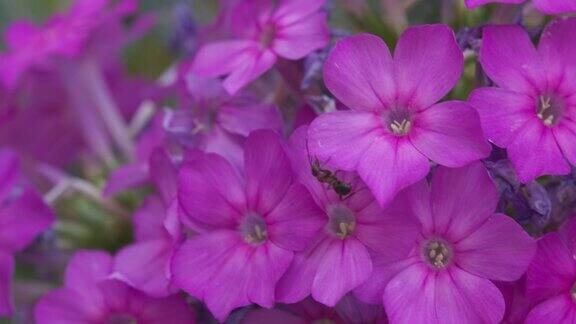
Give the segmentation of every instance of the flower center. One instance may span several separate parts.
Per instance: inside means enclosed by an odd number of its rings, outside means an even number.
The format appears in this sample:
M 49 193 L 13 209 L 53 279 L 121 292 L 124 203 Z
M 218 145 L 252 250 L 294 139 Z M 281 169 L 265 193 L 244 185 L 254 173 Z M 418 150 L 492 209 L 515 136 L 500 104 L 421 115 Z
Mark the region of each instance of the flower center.
M 536 104 L 537 110 L 536 112 L 538 117 L 542 122 L 545 125 L 550 127 L 555 125 L 558 123 L 562 116 L 565 108 L 565 104 L 563 100 L 557 96 L 553 95 L 540 95 Z
M 412 122 L 410 114 L 407 109 L 397 109 L 399 108 L 384 112 L 382 117 L 385 125 L 394 135 L 399 136 L 403 136 L 407 135 L 410 131 L 412 127 Z
M 354 212 L 347 207 L 343 205 L 339 204 L 336 204 L 327 206 L 327 213 L 329 217 L 329 221 L 328 226 L 329 231 L 340 239 L 344 239 L 353 234 L 356 225 Z
M 125 314 L 113 314 L 109 316 L 108 315 L 106 322 L 108 324 L 136 324 L 139 322 L 133 316 Z
M 276 33 L 276 27 L 272 24 L 266 24 L 263 28 L 261 32 L 259 40 L 262 47 L 265 48 L 269 48 L 273 41 L 275 37 Z
M 257 245 L 263 243 L 267 238 L 267 227 L 265 221 L 261 215 L 257 213 L 253 212 L 248 212 L 245 216 L 240 225 L 240 231 L 244 239 L 247 243 Z
M 429 240 L 425 245 L 424 252 L 423 250 L 425 260 L 431 265 L 436 268 L 439 269 L 445 268 L 452 260 L 452 254 L 451 247 L 446 242 L 439 240 Z

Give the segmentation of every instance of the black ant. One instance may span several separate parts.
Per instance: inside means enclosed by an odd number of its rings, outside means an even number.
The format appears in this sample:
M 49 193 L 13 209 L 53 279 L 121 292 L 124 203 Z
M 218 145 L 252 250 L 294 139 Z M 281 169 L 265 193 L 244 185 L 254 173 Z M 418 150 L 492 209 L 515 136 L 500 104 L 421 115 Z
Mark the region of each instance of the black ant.
M 329 170 L 321 167 L 320 161 L 316 157 L 312 162 L 308 148 L 308 141 L 306 141 L 306 146 L 308 153 L 308 157 L 311 169 L 312 174 L 319 182 L 327 184 L 339 197 L 341 201 L 352 192 L 352 186 L 350 183 L 342 181 L 336 176 L 336 173 Z

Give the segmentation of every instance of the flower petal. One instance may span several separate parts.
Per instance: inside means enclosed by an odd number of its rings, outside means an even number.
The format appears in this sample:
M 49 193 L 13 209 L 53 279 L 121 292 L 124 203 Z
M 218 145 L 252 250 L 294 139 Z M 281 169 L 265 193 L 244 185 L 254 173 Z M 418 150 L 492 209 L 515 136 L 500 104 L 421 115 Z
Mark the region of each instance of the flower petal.
M 366 111 L 380 111 L 392 103 L 395 96 L 395 87 L 393 77 L 393 61 L 389 50 L 385 43 L 378 37 L 370 34 L 361 34 L 354 36 L 348 37 L 338 41 L 330 53 L 324 65 L 324 79 L 326 86 L 340 101 L 353 110 Z
M 553 15 L 557 14 L 575 12 L 576 10 L 576 2 L 569 0 L 533 0 L 534 6 L 540 11 L 547 14 Z
M 330 40 L 327 16 L 325 12 L 310 15 L 303 19 L 297 21 L 287 26 L 280 25 L 272 44 L 272 49 L 280 56 L 288 59 L 295 60 L 302 58 L 314 51 L 322 48 L 326 46 Z
M 414 122 L 413 129 L 410 133 L 410 140 L 418 150 L 432 160 L 442 165 L 450 167 L 459 167 L 486 157 L 490 154 L 491 148 L 483 136 L 478 115 L 467 103 L 458 101 L 449 101 L 434 105 L 418 114 Z
M 187 219 L 200 227 L 208 229 L 226 227 L 234 227 L 242 209 L 245 204 L 245 197 L 244 190 L 236 173 L 230 163 L 220 156 L 215 154 L 207 154 L 198 151 L 181 169 L 178 180 L 178 199 L 186 215 Z
M 576 19 L 570 18 L 568 19 L 556 19 L 550 22 L 542 33 L 538 46 L 538 52 L 542 59 L 543 64 L 546 68 L 549 85 L 549 89 L 555 89 L 559 93 L 573 93 L 576 86 L 576 76 L 573 74 L 576 69 Z M 574 9 L 576 12 L 576 3 L 571 2 Z M 533 2 L 537 5 L 537 0 Z
M 501 88 L 491 87 L 474 89 L 469 99 L 472 106 L 478 111 L 483 130 L 488 139 L 500 147 L 507 147 L 514 138 L 520 129 L 528 122 L 534 119 L 535 115 L 535 102 L 529 96 Z
M 125 247 L 119 251 L 115 259 L 114 270 L 120 275 L 121 279 L 131 286 L 148 294 L 155 297 L 164 297 L 176 292 L 172 288 L 168 276 L 168 269 L 173 250 L 171 241 L 159 239 L 135 243 Z
M 268 228 L 269 237 L 272 242 L 283 248 L 294 251 L 299 251 L 304 249 L 313 237 L 326 223 L 325 213 L 318 207 L 304 186 L 296 183 L 290 186 L 282 199 L 273 210 L 268 213 L 265 217 Z
M 455 244 L 456 262 L 461 268 L 475 275 L 485 278 L 501 281 L 511 281 L 519 279 L 524 273 L 532 260 L 536 250 L 536 245 L 532 238 L 511 218 L 505 215 L 496 214 L 491 217 L 474 232 Z
M 251 50 L 255 45 L 251 41 L 241 40 L 226 41 L 206 44 L 198 50 L 192 64 L 191 72 L 200 76 L 209 77 L 215 77 L 224 75 L 232 72 L 244 64 L 245 60 L 250 59 L 252 53 Z
M 552 129 L 553 134 L 556 141 L 565 159 L 569 161 L 572 165 L 576 165 L 576 145 L 573 144 L 576 143 L 576 119 L 571 119 L 569 120 L 566 118 L 557 125 Z M 576 113 L 575 113 L 573 118 L 576 118 Z
M 45 324 L 60 323 L 65 324 L 88 323 L 98 322 L 105 311 L 102 295 L 98 289 L 93 296 L 82 295 L 81 292 L 70 288 L 62 288 L 50 292 L 44 295 L 36 305 L 34 311 L 36 323 L 41 324 Z
M 275 244 L 269 243 L 258 247 L 253 250 L 249 260 L 250 264 L 250 282 L 248 288 L 248 297 L 250 301 L 264 307 L 270 308 L 274 306 L 275 300 L 275 288 L 277 283 L 284 274 L 292 262 L 293 258 L 293 253 L 277 246 Z M 231 270 L 237 271 L 235 268 Z
M 276 8 L 274 14 L 274 18 L 280 22 L 284 24 L 290 24 L 319 10 L 326 2 L 326 0 L 279 0 L 276 5 Z
M 564 294 L 558 295 L 539 304 L 533 308 L 527 316 L 525 322 L 527 324 L 554 323 L 572 323 L 576 322 L 576 310 L 573 301 L 568 293 Z
M 346 171 L 352 171 L 356 169 L 359 161 L 370 146 L 379 135 L 383 133 L 381 122 L 377 116 L 371 113 L 366 113 L 346 111 L 339 111 L 321 115 L 313 121 L 308 130 L 308 143 L 311 156 L 311 159 L 318 158 L 320 163 L 327 164 Z
M 324 255 L 323 260 L 320 264 L 312 285 L 312 297 L 316 300 L 326 305 L 331 307 L 335 306 L 344 295 L 361 284 L 369 277 L 372 272 L 372 262 L 369 253 L 361 242 L 353 238 L 349 238 L 345 240 L 334 239 Z
M 405 258 L 412 249 L 422 229 L 422 225 L 418 222 L 418 218 L 414 216 L 414 211 L 421 206 L 420 202 L 429 197 L 425 196 L 418 196 L 418 202 L 413 205 L 406 205 L 404 204 L 412 202 L 401 197 L 406 195 L 404 191 L 397 195 L 392 203 L 384 211 L 375 201 L 369 206 L 356 212 L 356 222 L 355 237 L 367 247 L 371 254 L 378 254 L 385 253 L 398 259 Z M 406 190 L 411 190 L 412 186 Z
M 246 293 L 248 285 L 248 277 L 243 270 L 247 260 L 240 235 L 234 231 L 219 230 L 197 236 L 187 241 L 176 251 L 172 260 L 171 268 L 174 284 L 196 298 L 204 299 L 210 310 L 222 322 L 233 308 L 250 304 Z M 230 290 L 230 285 L 234 285 L 235 289 Z
M 483 30 L 483 37 L 482 46 L 480 52 L 480 61 L 483 68 L 487 75 L 499 86 L 506 89 L 527 94 L 532 94 L 542 86 L 541 82 L 545 80 L 542 76 L 540 59 L 535 48 L 526 32 L 522 27 L 513 25 L 503 25 L 499 26 L 486 26 Z
M 80 302 L 77 311 L 84 314 L 97 313 L 102 309 L 104 301 L 102 298 L 102 293 L 97 284 L 111 275 L 113 270 L 113 259 L 107 252 L 93 251 L 86 251 L 77 252 L 69 262 L 64 275 L 64 286 L 68 292 L 62 292 L 61 297 L 65 299 L 70 298 L 78 300 L 90 301 L 90 305 L 86 305 L 86 303 Z M 55 303 L 60 303 L 57 299 Z
M 354 295 L 364 302 L 371 304 L 382 304 L 383 297 L 385 289 L 390 281 L 392 279 L 401 272 L 417 263 L 421 263 L 420 256 L 414 257 L 413 256 L 409 257 L 403 256 L 400 259 L 394 249 L 389 249 L 384 253 L 380 253 L 373 255 L 372 259 L 373 263 L 373 271 L 371 277 L 354 290 Z
M 253 131 L 260 129 L 268 129 L 280 131 L 282 130 L 282 120 L 278 109 L 273 105 L 260 105 L 238 106 L 232 104 L 222 105 L 218 112 L 217 122 L 224 129 L 229 132 L 247 137 Z
M 394 59 L 395 76 L 397 81 L 399 104 L 418 109 L 424 109 L 435 103 L 447 94 L 455 85 L 462 73 L 463 65 L 463 54 L 457 44 L 453 31 L 447 25 L 423 25 L 409 28 L 401 35 L 395 50 Z
M 137 241 L 150 240 L 166 237 L 166 231 L 164 227 L 164 223 L 166 208 L 160 198 L 155 195 L 149 195 L 144 201 L 139 209 L 134 214 L 134 234 Z
M 532 298 L 539 301 L 570 290 L 574 282 L 576 275 L 576 264 L 574 261 L 572 253 L 561 239 L 559 233 L 550 233 L 538 240 L 537 255 L 529 267 L 527 273 L 527 294 Z
M 474 231 L 490 217 L 496 209 L 498 201 L 498 193 L 495 185 L 481 162 L 475 162 L 465 167 L 452 169 L 443 167 L 439 167 L 433 176 L 431 185 L 432 195 L 432 207 L 435 224 L 435 230 L 438 235 L 444 235 L 453 242 L 467 236 Z
M 294 177 L 289 160 L 284 150 L 280 136 L 276 133 L 271 131 L 259 130 L 251 133 L 246 142 L 244 152 L 244 159 L 246 174 L 246 190 L 249 208 L 254 211 L 264 214 L 266 214 L 276 207 L 285 196 L 289 188 L 294 182 Z
M 277 301 L 284 303 L 296 303 L 306 298 L 311 292 L 311 288 L 318 269 L 331 243 L 331 239 L 323 235 L 319 235 L 317 239 L 312 243 L 303 251 L 295 254 L 293 261 L 282 278 L 280 280 L 276 288 L 276 295 Z
M 17 252 L 22 250 L 34 240 L 37 236 L 48 228 L 54 221 L 54 215 L 47 205 L 43 201 L 39 194 L 27 188 L 16 200 L 4 208 L 0 207 L 0 250 L 12 252 Z
M 377 201 L 383 206 L 390 202 L 395 195 L 401 190 L 417 182 L 425 177 L 429 170 L 429 160 L 416 149 L 408 139 L 391 136 L 384 136 L 375 140 L 372 144 L 366 151 L 358 164 L 358 173 L 366 184 L 372 191 Z
M 551 130 L 540 122 L 529 122 L 518 133 L 507 149 L 508 156 L 516 171 L 521 182 L 526 183 L 542 175 L 562 175 L 570 173 L 570 166 L 564 158 Z
M 234 95 L 242 88 L 262 75 L 274 65 L 277 59 L 276 54 L 270 50 L 265 50 L 263 51 L 258 48 L 252 48 L 244 55 L 242 55 L 242 65 L 236 66 L 230 74 L 223 82 L 223 86 L 229 94 Z
M 486 279 L 472 275 L 454 266 L 450 270 L 438 272 L 436 283 L 436 290 L 437 294 L 435 300 L 438 320 L 443 323 L 500 323 L 504 315 L 505 307 L 505 301 L 499 289 L 490 281 Z
M 387 315 L 390 322 L 395 323 L 421 323 L 438 324 L 446 318 L 438 319 L 435 304 L 435 296 L 437 292 L 436 281 L 436 273 L 432 272 L 422 263 L 417 263 L 408 267 L 398 274 L 389 282 L 384 291 L 383 300 Z
M 149 162 L 150 168 L 150 177 L 162 198 L 165 203 L 169 203 L 175 199 L 177 195 L 177 180 L 178 170 L 176 166 L 165 149 L 157 149 L 151 154 Z

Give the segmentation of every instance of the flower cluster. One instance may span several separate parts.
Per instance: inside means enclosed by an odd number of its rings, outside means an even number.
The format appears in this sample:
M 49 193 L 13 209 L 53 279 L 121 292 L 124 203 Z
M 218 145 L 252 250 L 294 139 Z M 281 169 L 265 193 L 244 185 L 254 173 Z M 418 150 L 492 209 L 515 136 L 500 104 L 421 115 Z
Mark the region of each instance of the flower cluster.
M 141 10 L 138 0 L 74 0 L 67 11 L 55 14 L 41 25 L 18 19 L 5 28 L 5 49 L 0 55 L 0 314 L 27 323 L 257 323 L 576 323 L 576 35 L 575 0 L 494 1 L 480 0 L 444 1 L 439 15 L 411 25 L 414 14 L 424 10 L 414 1 L 382 0 L 380 6 L 359 0 L 221 0 L 212 24 L 205 24 L 206 3 L 180 4 L 174 7 L 173 37 L 164 39 L 150 30 L 162 19 Z M 141 62 L 140 69 L 159 67 L 148 75 L 127 63 Z M 547 21 L 542 14 L 567 14 Z M 149 39 L 166 41 L 164 48 Z

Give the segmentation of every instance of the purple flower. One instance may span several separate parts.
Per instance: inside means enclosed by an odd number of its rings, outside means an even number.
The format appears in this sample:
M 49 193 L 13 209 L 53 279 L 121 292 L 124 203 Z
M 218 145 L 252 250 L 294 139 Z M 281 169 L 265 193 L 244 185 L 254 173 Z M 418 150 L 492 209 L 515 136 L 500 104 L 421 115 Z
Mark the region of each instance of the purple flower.
M 532 262 L 527 273 L 527 295 L 535 305 L 527 316 L 525 323 L 529 324 L 538 323 L 570 323 L 576 321 L 576 262 L 574 258 L 576 251 L 576 219 L 573 218 L 563 225 L 559 232 L 550 233 L 538 240 L 538 246 L 537 255 Z
M 207 44 L 201 47 L 196 55 L 191 72 L 198 75 L 214 77 L 228 75 L 223 84 L 225 89 L 232 95 L 271 68 L 279 57 L 291 60 L 301 59 L 313 51 L 321 48 L 328 44 L 329 36 L 326 13 L 318 11 L 326 0 L 258 0 L 256 1 L 240 1 L 234 9 L 231 24 L 231 28 L 234 38 L 229 40 Z
M 357 172 L 382 205 L 390 201 L 399 190 L 424 178 L 429 170 L 429 160 L 451 167 L 459 167 L 489 155 L 490 147 L 483 138 L 477 114 L 466 102 L 452 101 L 434 104 L 446 95 L 459 79 L 463 64 L 462 52 L 457 46 L 453 32 L 445 25 L 427 25 L 408 28 L 400 38 L 393 59 L 384 41 L 375 36 L 364 34 L 346 38 L 338 42 L 325 63 L 324 78 L 327 88 L 351 110 L 335 112 L 321 115 L 309 127 L 310 150 L 325 162 L 337 169 Z
M 544 13 L 552 15 L 564 13 L 572 12 L 576 11 L 576 3 L 572 0 L 532 0 L 534 6 L 540 11 Z M 522 3 L 526 0 L 466 0 L 465 3 L 468 8 L 475 8 L 482 5 L 490 3 L 495 3 L 518 4 Z
M 257 94 L 246 91 L 240 92 L 233 96 L 227 94 L 223 88 L 221 82 L 216 79 L 198 77 L 193 75 L 188 75 L 185 80 L 186 84 L 186 93 L 190 102 L 184 108 L 174 111 L 172 116 L 165 120 L 166 131 L 178 140 L 186 147 L 194 147 L 209 153 L 215 153 L 224 157 L 234 165 L 242 168 L 242 146 L 247 136 L 253 131 L 260 129 L 268 129 L 281 132 L 283 127 L 281 115 L 275 105 L 267 103 Z
M 22 250 L 34 240 L 36 236 L 48 228 L 54 220 L 54 215 L 44 203 L 41 196 L 32 189 L 22 178 L 18 158 L 10 151 L 0 150 L 0 316 L 11 314 L 13 309 L 10 294 L 10 283 L 14 268 L 13 254 Z
M 498 202 L 497 189 L 480 162 L 476 162 L 465 167 L 452 169 L 440 167 L 434 173 L 429 187 L 424 180 L 401 192 L 386 212 L 404 214 L 407 221 L 417 220 L 421 234 L 417 240 L 398 238 L 390 251 L 407 244 L 413 247 L 409 256 L 400 259 L 384 254 L 376 258 L 373 278 L 357 290 L 357 296 L 368 302 L 382 301 L 391 322 L 414 322 L 441 323 L 449 319 L 455 323 L 498 323 L 504 316 L 505 304 L 501 293 L 492 281 L 512 281 L 520 278 L 528 266 L 535 252 L 536 244 L 519 225 L 506 215 L 493 214 Z
M 274 292 L 276 284 L 291 263 L 295 251 L 302 251 L 324 223 L 323 215 L 304 187 L 296 181 L 279 136 L 270 131 L 256 131 L 251 133 L 245 144 L 244 159 L 244 175 L 240 176 L 229 162 L 217 155 L 197 152 L 188 158 L 189 163 L 182 167 L 179 177 L 178 197 L 182 210 L 182 222 L 189 227 L 197 230 L 199 234 L 186 241 L 173 256 L 172 269 L 174 283 L 195 297 L 203 300 L 218 320 L 223 321 L 232 309 L 254 303 L 269 308 L 273 306 L 275 301 Z
M 301 127 L 291 136 L 290 143 L 293 166 L 301 182 L 308 188 L 316 202 L 325 213 L 325 229 L 317 233 L 308 248 L 295 254 L 294 260 L 284 276 L 279 283 L 276 292 L 277 299 L 281 302 L 292 303 L 299 301 L 311 294 L 314 299 L 328 306 L 335 306 L 344 295 L 364 282 L 371 279 L 373 264 L 371 254 L 387 249 L 398 240 L 408 240 L 416 237 L 418 228 L 415 224 L 404 221 L 404 214 L 385 214 L 370 192 L 354 173 L 338 173 L 338 178 L 352 184 L 352 191 L 348 197 L 341 199 L 332 188 L 318 181 L 311 173 L 311 166 L 309 159 L 315 159 L 307 155 L 306 142 L 307 127 Z M 406 256 L 410 250 L 394 249 L 398 257 Z
M 516 170 L 520 181 L 525 183 L 542 175 L 552 175 L 569 174 L 571 165 L 576 164 L 576 95 L 576 45 L 576 18 L 552 21 L 546 28 L 541 37 L 539 47 L 535 48 L 526 32 L 520 26 L 488 26 L 484 28 L 482 47 L 480 53 L 480 61 L 485 72 L 498 86 L 475 89 L 470 97 L 470 102 L 479 112 L 483 129 L 488 139 L 498 146 L 506 149 L 508 156 Z
M 192 311 L 185 301 L 178 295 L 162 298 L 153 298 L 111 277 L 114 259 L 105 252 L 90 251 L 81 251 L 76 253 L 68 265 L 64 279 L 64 287 L 55 290 L 43 296 L 35 308 L 35 315 L 36 323 L 42 324 L 63 323 L 128 323 L 132 322 L 153 324 L 154 323 L 167 322 L 177 324 L 194 323 L 194 316 Z

